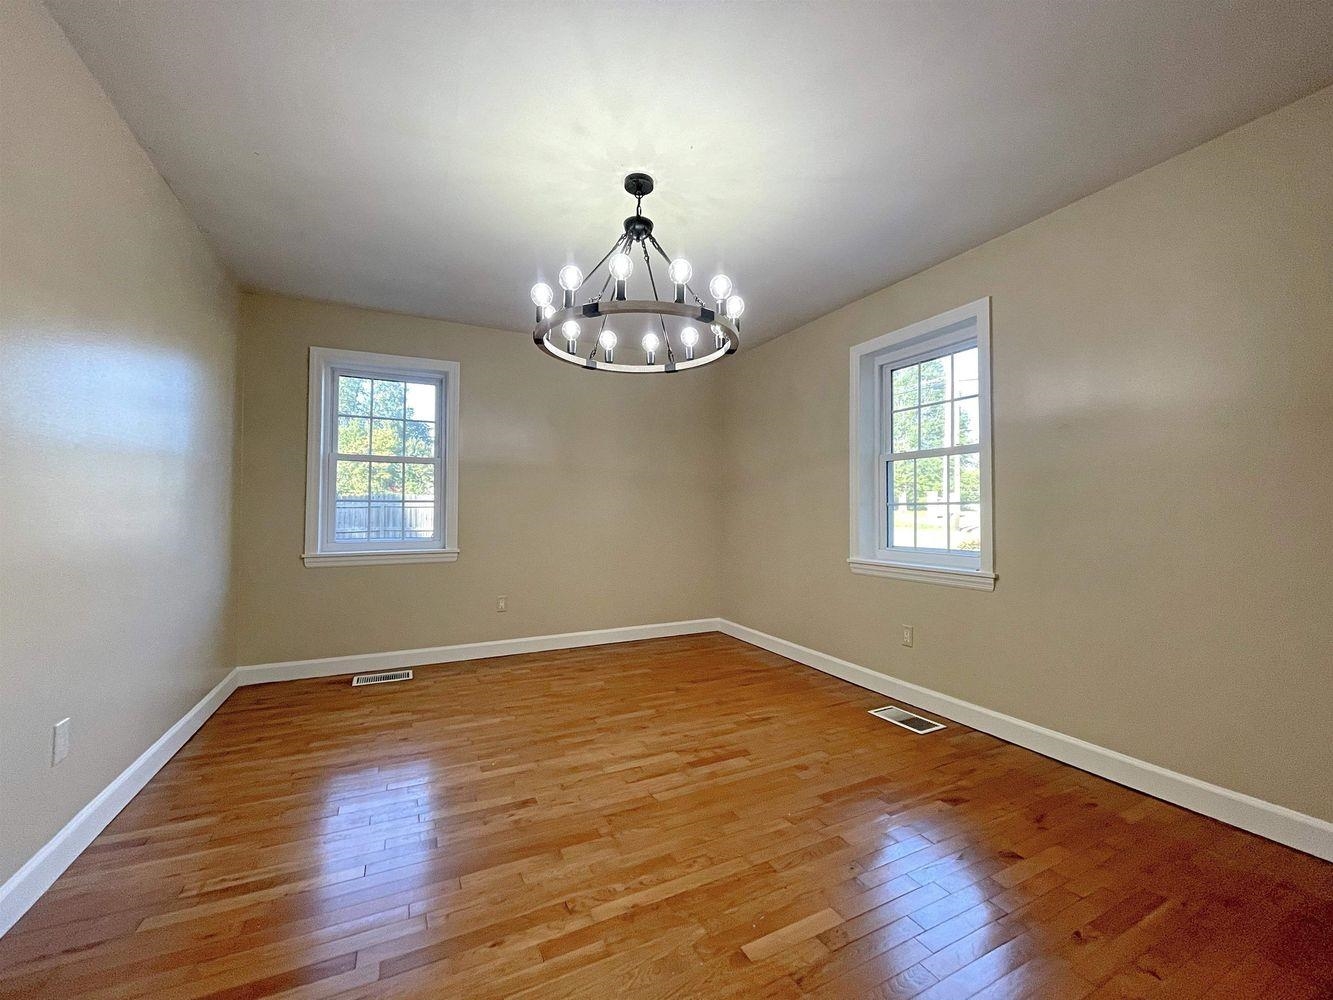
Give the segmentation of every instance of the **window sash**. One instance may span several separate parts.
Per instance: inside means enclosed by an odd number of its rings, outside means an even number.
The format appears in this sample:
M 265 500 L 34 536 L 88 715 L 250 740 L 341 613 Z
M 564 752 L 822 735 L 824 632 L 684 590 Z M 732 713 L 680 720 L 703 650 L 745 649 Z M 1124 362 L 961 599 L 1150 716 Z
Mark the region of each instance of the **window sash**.
M 322 432 L 323 454 L 321 463 L 319 553 L 340 553 L 442 550 L 446 545 L 447 490 L 445 480 L 449 377 L 438 373 L 389 368 L 370 368 L 332 364 L 327 369 L 324 385 L 325 401 Z M 337 464 L 340 460 L 400 464 L 431 465 L 434 475 L 433 532 L 429 538 L 394 539 L 376 538 L 341 540 L 336 538 L 337 496 Z M 435 411 L 432 418 L 435 426 L 434 455 L 428 457 L 345 453 L 337 450 L 339 416 L 358 416 L 342 414 L 339 409 L 339 380 L 341 376 L 432 385 L 436 388 Z M 368 499 L 365 507 L 372 508 L 376 505 Z M 377 418 L 370 414 L 364 417 L 372 421 Z
M 982 553 L 920 545 L 904 546 L 890 544 L 888 481 L 890 463 L 967 454 L 982 455 L 982 443 L 900 451 L 892 451 L 892 415 L 942 404 L 952 407 L 954 403 L 981 398 L 981 392 L 954 397 L 952 374 L 947 397 L 943 400 L 922 404 L 919 398 L 916 404 L 894 408 L 892 396 L 892 375 L 895 370 L 909 367 L 978 347 L 977 336 L 969 335 L 957 339 L 935 343 L 926 348 L 886 353 L 877 360 L 875 412 L 877 416 L 877 461 L 875 470 L 876 535 L 875 558 L 899 562 L 918 562 L 931 565 L 974 569 L 980 566 Z M 980 498 L 973 503 L 981 510 L 984 500 Z M 918 497 L 913 507 L 927 504 Z M 949 500 L 941 499 L 937 504 L 948 506 Z

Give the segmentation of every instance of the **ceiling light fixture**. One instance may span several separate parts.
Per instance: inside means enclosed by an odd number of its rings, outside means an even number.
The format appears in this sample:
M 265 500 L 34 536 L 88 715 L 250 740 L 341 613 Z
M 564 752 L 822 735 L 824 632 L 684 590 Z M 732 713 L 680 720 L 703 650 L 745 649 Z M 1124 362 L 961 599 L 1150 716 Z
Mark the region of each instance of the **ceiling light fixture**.
M 653 235 L 653 222 L 641 214 L 642 199 L 654 189 L 653 179 L 645 173 L 631 173 L 625 177 L 624 189 L 636 199 L 636 214 L 624 220 L 624 232 L 586 276 L 576 264 L 568 263 L 557 272 L 563 300 L 557 309 L 553 288 L 541 281 L 533 286 L 529 295 L 535 308 L 534 342 L 551 356 L 587 369 L 642 373 L 672 372 L 707 365 L 737 351 L 741 317 L 746 305 L 727 275 L 715 275 L 708 284 L 713 307 L 697 295 L 689 283 L 694 271 L 687 259 L 669 256 Z M 619 338 L 611 325 L 613 317 L 646 317 L 648 328 L 639 342 L 644 363 L 615 362 L 614 355 Z M 635 253 L 641 253 L 652 299 L 628 299 L 628 283 L 635 270 Z M 666 275 L 674 292 L 671 300 L 659 298 L 649 247 L 666 262 Z M 576 294 L 605 264 L 606 274 L 598 294 L 579 303 Z M 705 323 L 714 335 L 712 352 L 695 356 L 700 334 L 692 322 Z M 586 357 L 579 352 L 581 339 L 593 345 Z M 673 339 L 683 352 L 683 358 L 673 346 Z M 669 319 L 675 333 L 667 331 Z

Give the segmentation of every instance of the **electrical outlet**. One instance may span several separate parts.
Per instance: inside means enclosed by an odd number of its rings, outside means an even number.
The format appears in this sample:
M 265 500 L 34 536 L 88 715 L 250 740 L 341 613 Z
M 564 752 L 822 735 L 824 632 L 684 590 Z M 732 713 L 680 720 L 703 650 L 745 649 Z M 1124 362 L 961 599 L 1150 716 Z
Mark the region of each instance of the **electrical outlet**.
M 507 596 L 497 596 L 496 607 L 497 612 L 507 612 Z
M 902 628 L 902 637 L 901 642 L 904 647 L 912 647 L 914 644 L 914 626 L 904 625 Z
M 56 723 L 53 729 L 52 752 L 52 767 L 56 766 L 67 757 L 70 749 L 70 719 L 66 718 Z

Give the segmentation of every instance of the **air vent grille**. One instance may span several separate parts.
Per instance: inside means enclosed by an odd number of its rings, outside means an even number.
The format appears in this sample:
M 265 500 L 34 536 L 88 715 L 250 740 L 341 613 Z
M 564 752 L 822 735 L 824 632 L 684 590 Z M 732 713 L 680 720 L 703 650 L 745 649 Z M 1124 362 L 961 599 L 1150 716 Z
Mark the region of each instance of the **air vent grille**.
M 413 676 L 412 670 L 400 670 L 398 671 L 390 671 L 368 674 L 357 675 L 353 677 L 352 686 L 356 687 L 400 681 L 412 680 Z
M 928 719 L 894 706 L 887 706 L 873 710 L 868 713 L 916 733 L 923 734 L 946 728 L 944 724 Z

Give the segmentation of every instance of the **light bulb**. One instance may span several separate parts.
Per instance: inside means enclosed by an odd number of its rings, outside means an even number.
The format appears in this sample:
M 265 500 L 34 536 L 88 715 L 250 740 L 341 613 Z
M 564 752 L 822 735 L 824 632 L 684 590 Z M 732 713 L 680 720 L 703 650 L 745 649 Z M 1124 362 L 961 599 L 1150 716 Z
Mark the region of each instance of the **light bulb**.
M 609 352 L 613 350 L 617 343 L 617 336 L 611 329 L 604 329 L 600 334 L 598 340 L 601 347 L 604 351 Z
M 629 255 L 623 252 L 617 252 L 610 257 L 609 268 L 611 274 L 617 281 L 625 281 L 633 271 L 633 263 Z
M 721 349 L 725 342 L 725 332 L 719 324 L 713 323 L 710 328 L 714 335 L 716 348 Z
M 657 334 L 649 332 L 644 335 L 641 342 L 644 351 L 650 355 L 654 354 L 660 346 L 661 342 Z
M 573 264 L 568 264 L 560 269 L 558 277 L 560 286 L 567 291 L 575 291 L 581 286 L 584 277 L 580 268 Z
M 675 284 L 687 284 L 692 275 L 692 268 L 689 262 L 683 258 L 676 258 L 671 261 L 668 268 L 668 277 Z
M 743 298 L 738 295 L 732 295 L 726 299 L 725 310 L 727 317 L 734 320 L 739 319 L 745 310 L 745 303 Z
M 680 340 L 685 350 L 687 360 L 694 360 L 694 349 L 699 339 L 699 334 L 696 328 L 692 326 L 685 326 L 680 333 Z
M 548 304 L 541 307 L 542 319 L 549 319 L 556 311 L 553 305 Z
M 540 308 L 547 306 L 553 301 L 553 291 L 549 285 L 543 282 L 539 282 L 530 289 L 530 296 L 533 303 Z
M 561 331 L 566 340 L 572 343 L 578 339 L 581 331 L 578 323 L 573 320 L 566 320 L 561 327 Z
M 721 301 L 726 299 L 733 289 L 733 285 L 731 279 L 723 274 L 718 274 L 712 278 L 709 284 L 709 291 L 714 300 Z

